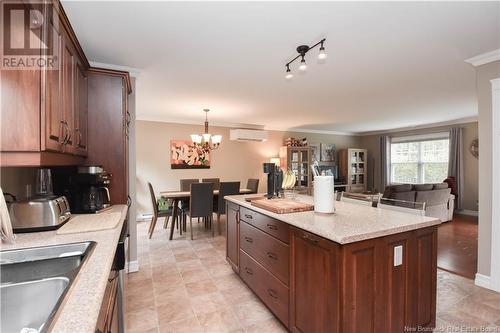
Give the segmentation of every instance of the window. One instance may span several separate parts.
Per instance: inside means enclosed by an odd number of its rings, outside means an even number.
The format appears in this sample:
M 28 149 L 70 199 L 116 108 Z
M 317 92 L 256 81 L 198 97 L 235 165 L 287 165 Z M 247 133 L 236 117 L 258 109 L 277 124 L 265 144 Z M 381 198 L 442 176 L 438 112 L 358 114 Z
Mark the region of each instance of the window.
M 391 183 L 410 183 L 414 184 L 423 183 L 438 183 L 443 181 L 448 175 L 449 145 L 449 138 L 447 133 L 441 134 L 410 137 L 393 138 L 391 144 L 390 162 L 391 170 Z

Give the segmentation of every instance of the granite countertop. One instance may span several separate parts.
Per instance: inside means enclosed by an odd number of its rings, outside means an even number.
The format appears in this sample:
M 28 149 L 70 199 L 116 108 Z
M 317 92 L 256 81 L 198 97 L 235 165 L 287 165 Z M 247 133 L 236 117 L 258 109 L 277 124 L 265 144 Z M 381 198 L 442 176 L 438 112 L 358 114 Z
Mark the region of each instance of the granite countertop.
M 346 244 L 355 242 L 404 232 L 436 225 L 442 223 L 439 219 L 432 217 L 419 216 L 396 211 L 371 207 L 345 202 L 335 201 L 336 212 L 333 214 L 316 213 L 312 211 L 283 214 L 277 214 L 254 206 L 249 202 L 244 199 L 248 197 L 254 197 L 257 195 L 244 195 L 226 196 L 225 199 L 229 201 L 284 222 L 291 225 L 325 238 L 340 244 Z M 313 204 L 314 200 L 312 196 L 298 195 L 296 200 L 307 203 Z
M 89 258 L 85 261 L 72 285 L 68 291 L 52 323 L 51 333 L 67 332 L 94 333 L 108 278 L 112 265 L 122 226 L 127 214 L 127 205 L 115 205 L 105 212 L 121 212 L 122 216 L 120 222 L 115 228 L 101 231 L 57 235 L 55 231 L 18 234 L 15 242 L 11 244 L 5 243 L 0 243 L 0 250 L 6 250 L 19 248 L 43 246 L 86 241 L 95 241 L 96 245 Z

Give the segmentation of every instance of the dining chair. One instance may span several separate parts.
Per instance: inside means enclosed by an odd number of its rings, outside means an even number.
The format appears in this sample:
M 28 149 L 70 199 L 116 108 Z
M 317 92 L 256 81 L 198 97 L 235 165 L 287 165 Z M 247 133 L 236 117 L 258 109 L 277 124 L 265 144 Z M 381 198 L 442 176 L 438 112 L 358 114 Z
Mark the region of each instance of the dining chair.
M 232 195 L 236 195 L 240 193 L 240 182 L 220 182 L 220 188 L 218 198 L 214 210 L 217 214 L 217 220 L 219 236 L 221 234 L 220 215 L 226 214 L 225 196 Z
M 192 183 L 190 190 L 190 195 L 189 210 L 185 212 L 189 216 L 190 226 L 191 240 L 193 240 L 193 234 L 192 219 L 199 217 L 205 218 L 206 222 L 211 225 L 212 218 L 213 212 L 213 183 Z M 212 230 L 212 236 L 214 236 L 213 226 L 211 226 Z
M 392 199 L 384 198 L 379 198 L 377 206 L 378 209 L 383 209 L 397 211 L 407 213 L 414 215 L 425 216 L 425 209 L 426 205 L 425 202 L 416 202 L 401 200 Z
M 219 190 L 220 186 L 220 179 L 218 178 L 203 178 L 202 181 L 202 183 L 213 183 L 214 185 L 214 190 Z
M 258 192 L 259 180 L 260 179 L 248 179 L 246 188 L 250 190 L 251 192 L 251 194 L 255 194 Z
M 180 200 L 179 205 L 179 207 L 181 211 L 181 226 L 184 230 L 185 232 L 186 228 L 186 216 L 185 212 L 189 209 L 189 199 L 183 199 L 185 200 Z M 199 179 L 180 179 L 180 191 L 190 191 L 190 188 L 191 184 L 195 183 L 199 183 Z
M 153 214 L 149 228 L 148 232 L 149 236 L 149 239 L 151 239 L 158 218 L 165 218 L 165 222 L 164 225 L 165 229 L 168 224 L 169 219 L 172 213 L 172 208 L 171 208 L 164 210 L 160 210 L 158 206 L 158 202 L 153 189 L 152 185 L 149 181 L 148 183 L 153 209 Z M 173 224 L 171 227 L 173 228 Z
M 341 192 L 340 199 L 341 202 L 346 202 L 356 204 L 358 205 L 369 206 L 371 207 L 373 205 L 372 201 L 363 200 L 362 198 L 353 197 L 349 197 L 349 196 L 344 193 L 346 192 Z

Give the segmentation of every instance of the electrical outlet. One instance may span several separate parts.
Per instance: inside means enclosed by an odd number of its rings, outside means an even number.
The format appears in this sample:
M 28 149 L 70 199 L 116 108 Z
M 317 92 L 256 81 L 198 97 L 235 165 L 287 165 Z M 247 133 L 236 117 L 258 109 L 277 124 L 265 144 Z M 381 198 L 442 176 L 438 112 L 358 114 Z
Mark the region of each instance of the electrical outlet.
M 403 246 L 401 245 L 394 247 L 394 261 L 393 265 L 394 267 L 402 265 L 403 259 Z

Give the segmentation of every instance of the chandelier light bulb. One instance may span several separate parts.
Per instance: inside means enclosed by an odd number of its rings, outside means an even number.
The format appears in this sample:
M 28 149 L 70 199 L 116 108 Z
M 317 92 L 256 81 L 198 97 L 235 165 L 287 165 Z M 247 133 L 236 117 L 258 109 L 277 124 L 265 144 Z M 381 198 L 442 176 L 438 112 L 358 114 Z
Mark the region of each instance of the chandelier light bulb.
M 299 66 L 299 70 L 304 71 L 308 68 L 307 67 L 304 57 L 302 55 L 302 59 L 301 62 Z

